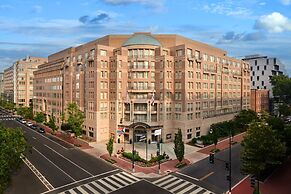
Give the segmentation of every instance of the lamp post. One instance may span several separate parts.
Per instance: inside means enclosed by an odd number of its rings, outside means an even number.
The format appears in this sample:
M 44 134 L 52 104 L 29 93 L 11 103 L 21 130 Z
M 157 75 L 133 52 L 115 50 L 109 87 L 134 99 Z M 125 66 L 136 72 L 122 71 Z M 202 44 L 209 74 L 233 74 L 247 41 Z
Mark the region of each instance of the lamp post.
M 134 143 L 135 133 L 134 122 L 134 118 L 133 121 L 132 125 L 133 127 L 132 126 L 133 134 L 132 141 L 133 139 L 132 144 L 132 171 L 134 174 L 135 170 L 134 166 L 135 168 L 134 163 L 134 157 L 135 153 L 134 148 Z
M 232 169 L 231 160 L 231 136 L 232 138 L 231 127 L 229 130 L 229 175 L 228 179 L 229 183 L 229 194 L 231 194 L 231 182 L 232 184 L 231 178 L 232 180 L 231 175 L 231 167 Z

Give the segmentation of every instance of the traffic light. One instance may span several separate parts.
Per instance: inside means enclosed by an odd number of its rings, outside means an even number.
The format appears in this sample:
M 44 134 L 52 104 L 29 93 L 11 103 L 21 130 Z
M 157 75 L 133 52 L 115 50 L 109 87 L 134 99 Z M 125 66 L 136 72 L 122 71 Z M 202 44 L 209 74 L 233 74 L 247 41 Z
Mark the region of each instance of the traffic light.
M 214 164 L 214 153 L 210 153 L 209 158 L 209 162 L 212 164 Z
M 255 176 L 251 176 L 250 180 L 251 184 L 251 187 L 255 188 L 256 181 L 256 177 Z
M 225 164 L 225 168 L 228 172 L 229 170 L 229 163 L 227 161 Z

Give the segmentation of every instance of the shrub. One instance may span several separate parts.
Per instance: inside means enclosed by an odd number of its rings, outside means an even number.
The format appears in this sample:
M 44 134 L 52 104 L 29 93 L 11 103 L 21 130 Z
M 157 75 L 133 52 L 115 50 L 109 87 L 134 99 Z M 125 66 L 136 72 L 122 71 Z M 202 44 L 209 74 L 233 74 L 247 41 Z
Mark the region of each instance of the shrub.
M 133 154 L 130 152 L 124 152 L 122 153 L 123 157 L 127 158 L 131 160 L 133 159 Z M 142 159 L 135 151 L 134 156 L 134 161 L 142 161 L 145 159 Z
M 153 163 L 163 160 L 165 157 L 165 155 L 161 155 L 153 157 L 149 160 L 149 163 Z
M 220 151 L 221 150 L 217 148 L 213 149 L 209 152 L 216 153 Z
M 115 160 L 111 159 L 105 159 L 106 161 L 112 164 L 115 164 L 117 162 Z
M 185 162 L 180 162 L 174 166 L 177 168 L 181 168 L 187 165 Z

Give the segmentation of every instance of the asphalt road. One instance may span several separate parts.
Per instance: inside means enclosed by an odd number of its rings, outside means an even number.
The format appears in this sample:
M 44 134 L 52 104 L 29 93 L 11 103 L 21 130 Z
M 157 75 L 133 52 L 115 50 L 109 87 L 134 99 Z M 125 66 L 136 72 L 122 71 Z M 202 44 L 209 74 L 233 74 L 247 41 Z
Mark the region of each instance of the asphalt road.
M 194 183 L 210 190 L 216 193 L 223 193 L 227 191 L 229 187 L 229 183 L 226 178 L 229 172 L 225 168 L 225 161 L 228 161 L 229 153 L 229 149 L 224 150 L 215 154 L 215 163 L 210 165 L 208 157 L 188 167 L 181 170 L 180 173 L 175 173 L 175 176 L 183 178 L 188 180 Z M 245 177 L 245 175 L 242 175 L 240 170 L 241 164 L 240 158 L 241 148 L 241 144 L 236 144 L 232 146 L 232 187 Z
M 72 183 L 85 179 L 97 177 L 95 176 L 99 175 L 107 175 L 105 174 L 112 171 L 117 172 L 118 170 L 114 167 L 106 163 L 100 159 L 93 157 L 66 143 L 57 141 L 48 134 L 42 134 L 22 124 L 15 120 L 11 120 L 12 117 L 3 117 L 8 114 L 0 110 L 0 122 L 1 122 L 8 127 L 16 128 L 17 127 L 21 127 L 24 132 L 28 142 L 32 146 L 31 153 L 27 153 L 27 158 L 29 162 L 33 165 L 50 184 L 54 188 L 56 188 Z M 33 176 L 29 176 L 26 178 L 31 180 L 29 181 L 34 183 L 28 186 L 33 188 L 31 189 L 37 191 L 34 193 L 39 193 L 40 184 L 43 184 L 38 180 L 37 182 Z M 26 187 L 24 180 L 23 182 L 19 182 L 18 188 Z M 23 190 L 20 190 L 20 193 L 23 193 Z
M 208 158 L 200 161 L 180 171 L 157 179 L 147 180 L 137 178 L 110 165 L 102 160 L 91 156 L 83 152 L 71 145 L 59 140 L 48 134 L 42 134 L 16 121 L 10 116 L 0 110 L 0 122 L 9 127 L 13 128 L 18 127 L 22 128 L 29 143 L 32 147 L 31 152 L 27 154 L 28 161 L 31 165 L 30 168 L 37 169 L 38 173 L 34 173 L 24 164 L 22 169 L 13 176 L 12 181 L 12 185 L 4 194 L 20 194 L 24 193 L 35 194 L 39 193 L 48 194 L 52 194 L 63 193 L 61 194 L 103 193 L 126 194 L 131 193 L 140 194 L 157 193 L 161 194 L 166 193 L 192 193 L 199 194 L 224 193 L 228 188 L 228 182 L 225 177 L 228 173 L 225 169 L 225 162 L 222 160 L 228 160 L 228 150 L 220 152 L 215 155 L 215 164 L 209 164 Z M 232 151 L 232 186 L 241 180 L 244 176 L 240 174 L 240 161 L 239 157 L 241 148 L 238 144 L 233 146 Z M 45 182 L 40 180 L 44 178 Z

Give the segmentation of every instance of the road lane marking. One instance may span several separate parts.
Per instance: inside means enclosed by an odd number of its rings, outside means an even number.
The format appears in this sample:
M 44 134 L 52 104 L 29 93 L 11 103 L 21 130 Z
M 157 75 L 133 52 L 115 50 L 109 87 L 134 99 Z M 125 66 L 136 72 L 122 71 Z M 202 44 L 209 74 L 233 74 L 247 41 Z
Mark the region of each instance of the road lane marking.
M 61 171 L 71 179 L 74 181 L 77 181 L 72 177 L 59 167 L 55 164 L 49 159 L 40 152 L 40 151 L 33 147 L 34 150 L 36 151 L 47 160 L 52 164 L 58 169 Z
M 196 181 L 198 181 L 200 180 L 194 177 L 192 177 L 188 175 L 178 172 L 175 173 L 178 174 L 182 176 L 184 176 L 188 178 L 192 179 Z
M 51 184 L 38 170 L 24 155 L 21 155 L 21 158 L 23 161 L 36 176 L 49 191 L 50 191 L 55 188 L 51 185 Z
M 38 132 L 37 132 L 30 128 L 25 125 L 26 124 L 20 123 L 21 124 L 24 126 L 25 126 L 25 128 L 30 130 L 31 131 L 32 131 L 37 134 L 52 142 L 58 145 L 67 150 L 69 150 L 69 149 L 58 143 L 50 139 L 42 134 L 41 134 Z
M 74 182 L 63 185 L 59 187 L 53 189 L 53 191 L 69 186 L 75 184 L 86 180 L 95 178 L 101 176 L 111 173 L 118 171 L 120 171 L 120 169 L 115 169 L 110 171 L 109 171 L 96 175 L 93 177 L 88 177 Z M 50 192 L 51 191 L 47 191 L 40 194 L 45 194 Z
M 207 178 L 213 174 L 215 173 L 213 172 L 211 172 L 207 174 L 199 179 L 201 181 L 202 181 Z
M 72 161 L 58 152 L 51 148 L 45 144 L 44 145 L 44 146 L 53 151 L 53 152 L 57 154 L 66 160 L 69 161 L 69 162 L 77 167 L 88 174 L 93 177 L 94 175 L 89 172 L 83 168 Z

